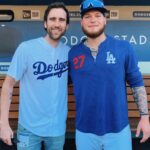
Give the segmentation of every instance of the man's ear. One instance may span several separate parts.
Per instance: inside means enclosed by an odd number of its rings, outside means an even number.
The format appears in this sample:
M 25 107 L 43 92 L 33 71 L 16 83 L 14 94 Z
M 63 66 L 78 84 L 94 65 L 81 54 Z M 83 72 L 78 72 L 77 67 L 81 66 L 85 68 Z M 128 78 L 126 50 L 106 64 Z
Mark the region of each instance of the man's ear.
M 107 23 L 106 17 L 105 20 L 104 24 L 106 25 Z
M 47 23 L 48 22 L 44 21 L 44 28 L 47 29 Z

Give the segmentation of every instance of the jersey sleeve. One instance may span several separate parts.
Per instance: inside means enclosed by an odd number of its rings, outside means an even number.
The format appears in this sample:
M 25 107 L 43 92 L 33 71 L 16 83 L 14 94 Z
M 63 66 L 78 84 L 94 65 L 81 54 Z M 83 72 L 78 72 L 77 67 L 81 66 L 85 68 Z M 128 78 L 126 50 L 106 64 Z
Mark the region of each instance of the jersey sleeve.
M 128 43 L 127 53 L 125 62 L 125 66 L 126 80 L 128 84 L 132 87 L 136 87 L 143 86 L 144 84 L 141 72 L 140 71 L 138 65 L 138 61 L 134 50 L 132 46 Z
M 21 79 L 27 68 L 27 57 L 26 53 L 27 49 L 25 45 L 26 44 L 21 43 L 23 44 L 20 44 L 16 50 L 11 62 L 10 66 L 8 70 L 7 75 L 11 76 L 12 77 L 17 81 Z

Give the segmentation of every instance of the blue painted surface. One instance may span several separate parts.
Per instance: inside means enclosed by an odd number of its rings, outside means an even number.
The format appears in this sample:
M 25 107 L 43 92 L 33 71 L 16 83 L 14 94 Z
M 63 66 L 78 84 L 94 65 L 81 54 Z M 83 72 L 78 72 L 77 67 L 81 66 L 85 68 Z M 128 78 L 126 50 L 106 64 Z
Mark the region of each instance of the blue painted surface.
M 0 62 L 6 62 L 10 61 L 13 54 L 16 48 L 20 42 L 34 38 L 45 35 L 45 32 L 43 26 L 43 22 L 41 21 L 16 21 L 12 22 L 0 23 Z M 139 62 L 140 61 L 150 61 L 150 22 L 148 21 L 128 21 L 122 20 L 124 21 L 109 21 L 106 29 L 106 33 L 115 37 L 119 39 L 121 39 L 129 41 L 133 46 L 137 54 Z M 70 25 L 70 27 L 66 34 L 62 39 L 62 41 L 71 46 L 72 46 L 80 42 L 83 38 L 83 34 L 80 26 L 80 22 L 78 21 L 72 21 Z

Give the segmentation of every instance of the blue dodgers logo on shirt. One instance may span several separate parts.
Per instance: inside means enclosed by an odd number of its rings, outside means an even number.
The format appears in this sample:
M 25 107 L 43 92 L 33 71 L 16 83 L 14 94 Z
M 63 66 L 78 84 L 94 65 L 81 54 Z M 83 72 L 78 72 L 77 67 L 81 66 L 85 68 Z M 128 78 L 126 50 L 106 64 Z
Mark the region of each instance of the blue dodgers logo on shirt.
M 56 64 L 52 65 L 54 64 L 48 64 L 48 66 L 45 62 L 41 61 L 35 62 L 33 65 L 33 69 L 36 70 L 32 73 L 35 75 L 40 75 L 36 78 L 39 80 L 39 79 L 43 80 L 49 77 L 56 76 L 60 77 L 59 78 L 63 75 L 61 74 L 68 70 L 68 61 L 63 62 L 59 62 L 59 60 L 57 60 Z
M 113 55 L 113 54 L 110 53 L 110 51 L 107 52 L 107 56 L 106 60 L 107 64 L 116 64 L 116 59 Z

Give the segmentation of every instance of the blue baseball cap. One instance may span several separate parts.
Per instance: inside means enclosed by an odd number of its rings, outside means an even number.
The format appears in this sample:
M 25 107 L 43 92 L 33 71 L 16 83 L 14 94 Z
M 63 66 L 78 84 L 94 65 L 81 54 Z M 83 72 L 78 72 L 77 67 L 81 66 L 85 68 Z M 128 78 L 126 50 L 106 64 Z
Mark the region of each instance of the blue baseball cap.
M 83 15 L 87 12 L 91 10 L 98 10 L 102 13 L 104 14 L 109 11 L 104 7 L 104 4 L 102 0 L 85 0 L 81 3 L 80 8 L 81 17 L 83 17 Z

